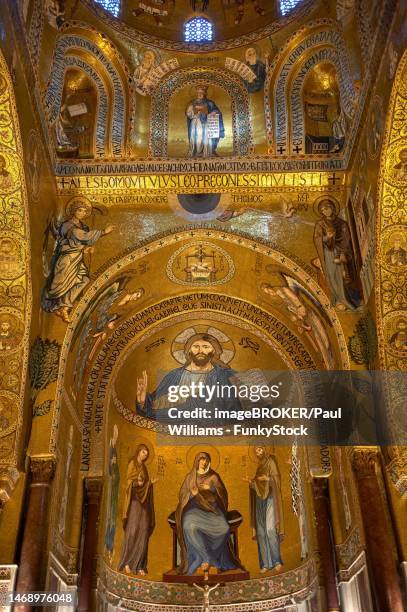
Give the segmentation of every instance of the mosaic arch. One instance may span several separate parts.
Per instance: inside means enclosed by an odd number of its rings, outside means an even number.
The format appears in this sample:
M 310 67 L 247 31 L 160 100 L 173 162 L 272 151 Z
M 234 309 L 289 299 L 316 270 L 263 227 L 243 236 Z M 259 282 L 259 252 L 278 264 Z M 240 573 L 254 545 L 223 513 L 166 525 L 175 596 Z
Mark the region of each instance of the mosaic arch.
M 0 352 L 0 370 L 2 374 L 0 389 L 0 404 L 2 420 L 0 422 L 0 466 L 16 466 L 18 459 L 23 414 L 29 343 L 29 330 L 31 315 L 32 300 L 30 276 L 30 251 L 27 194 L 24 173 L 23 152 L 18 118 L 11 78 L 6 61 L 0 51 L 0 159 L 2 166 L 0 181 L 0 324 L 1 331 Z
M 167 426 L 134 413 L 134 407 L 120 397 L 120 391 L 116 390 L 115 383 L 123 367 L 138 354 L 142 357 L 147 354 L 140 349 L 147 342 L 152 343 L 157 336 L 169 334 L 176 325 L 194 326 L 200 321 L 209 322 L 213 326 L 231 325 L 243 334 L 249 334 L 278 353 L 289 369 L 293 370 L 294 366 L 289 354 L 294 348 L 304 361 L 304 366 L 315 371 L 317 366 L 300 341 L 295 342 L 285 351 L 279 349 L 278 344 L 270 334 L 262 332 L 253 325 L 240 318 L 222 314 L 208 309 L 189 312 L 176 316 L 172 316 L 145 329 L 142 333 L 136 332 L 137 321 L 144 320 L 145 311 L 143 310 L 128 316 L 116 329 L 114 336 L 106 339 L 106 343 L 101 345 L 86 379 L 81 383 L 85 389 L 83 399 L 79 404 L 83 406 L 82 421 L 83 448 L 86 449 L 86 457 L 83 461 L 82 471 L 88 469 L 92 472 L 103 472 L 103 455 L 101 451 L 106 433 L 107 417 L 106 407 L 110 406 L 127 422 L 146 430 L 169 435 Z M 155 310 L 160 307 L 165 308 L 169 300 L 163 300 L 150 306 Z M 291 335 L 287 327 L 279 321 L 278 324 L 283 335 Z M 249 308 L 250 304 L 242 300 L 236 300 L 241 308 Z M 179 296 L 184 304 L 190 303 L 190 295 Z M 273 320 L 275 318 L 263 310 L 263 319 Z M 89 432 L 87 423 L 98 423 Z M 214 296 L 208 295 L 208 302 Z M 149 311 L 149 306 L 145 310 Z
M 406 209 L 407 187 L 407 52 L 405 52 L 399 64 L 393 86 L 389 108 L 381 160 L 381 169 L 379 178 L 376 229 L 378 252 L 376 259 L 376 296 L 380 368 L 391 371 L 407 369 L 407 356 L 405 348 L 405 332 L 407 328 L 407 319 L 406 314 L 407 302 L 405 289 L 407 274 L 406 256 L 407 250 L 407 213 Z M 396 437 L 405 436 L 400 418 L 400 411 L 405 403 L 405 389 L 401 383 L 405 379 L 397 378 L 400 384 L 391 384 L 388 388 L 388 401 L 389 417 Z M 405 451 L 399 447 L 393 468 L 396 472 L 403 467 L 400 454 L 404 454 L 405 469 Z
M 68 67 L 72 66 L 74 61 L 82 61 L 82 68 L 94 81 L 99 93 L 99 104 L 97 120 L 97 127 L 108 124 L 109 114 L 108 116 L 109 99 L 106 94 L 110 85 L 113 93 L 111 123 L 108 133 L 110 153 L 104 152 L 117 157 L 125 154 L 127 104 L 125 89 L 122 78 L 117 70 L 98 45 L 89 39 L 75 34 L 64 34 L 57 41 L 50 73 L 49 85 L 45 97 L 45 108 L 50 122 L 54 123 L 58 115 L 61 103 L 65 73 Z M 90 66 L 83 58 L 83 52 L 89 53 L 92 58 L 97 60 L 97 69 Z M 97 82 L 105 81 L 103 91 Z M 106 98 L 102 103 L 101 97 Z M 97 151 L 100 156 L 100 147 Z
M 288 118 L 290 114 L 296 115 L 297 108 L 293 108 L 290 98 L 293 92 L 289 90 L 289 85 L 299 66 L 303 64 L 304 78 L 307 72 L 313 68 L 315 64 L 311 62 L 308 68 L 307 61 L 310 57 L 310 51 L 317 53 L 324 50 L 329 55 L 337 70 L 339 85 L 341 89 L 341 100 L 344 110 L 349 116 L 353 115 L 356 98 L 356 91 L 353 84 L 345 41 L 341 33 L 333 27 L 334 23 L 326 18 L 309 24 L 314 29 L 310 34 L 308 29 L 303 28 L 296 32 L 286 43 L 282 49 L 273 60 L 265 82 L 264 93 L 266 124 L 266 128 L 269 146 L 274 146 L 276 152 L 279 148 L 283 154 L 288 154 Z M 302 40 L 293 47 L 293 42 L 303 33 Z
M 252 135 L 250 122 L 249 101 L 247 92 L 240 80 L 227 71 L 216 69 L 207 69 L 203 68 L 197 70 L 185 69 L 172 73 L 162 81 L 155 91 L 152 102 L 150 136 L 150 152 L 153 157 L 163 157 L 167 156 L 168 132 L 168 112 L 170 99 L 181 88 L 188 85 L 215 85 L 226 91 L 230 98 L 232 103 L 233 142 L 234 154 L 241 156 L 247 156 L 250 152 L 252 145 Z
M 104 157 L 109 148 L 108 133 L 106 130 L 107 119 L 109 110 L 109 97 L 108 92 L 104 83 L 94 68 L 82 58 L 71 56 L 66 56 L 64 73 L 62 82 L 64 83 L 67 70 L 72 67 L 80 68 L 92 81 L 96 89 L 98 95 L 96 113 L 96 126 L 94 140 L 95 140 L 93 148 L 97 157 Z M 62 96 L 63 86 L 59 93 L 59 100 L 56 96 L 52 101 L 54 106 L 51 109 L 51 116 L 56 118 L 55 113 L 58 113 L 62 102 Z
M 349 358 L 342 328 L 338 318 L 328 299 L 312 276 L 312 271 L 307 271 L 294 259 L 286 254 L 274 249 L 268 242 L 254 241 L 250 238 L 238 233 L 205 228 L 201 229 L 179 228 L 177 232 L 163 234 L 158 236 L 153 242 L 144 242 L 134 249 L 110 262 L 100 273 L 96 280 L 89 287 L 73 312 L 72 322 L 67 328 L 62 347 L 56 394 L 55 409 L 53 420 L 49 452 L 55 452 L 60 411 L 64 389 L 64 383 L 67 379 L 68 373 L 67 366 L 77 328 L 85 311 L 94 298 L 121 272 L 134 267 L 137 260 L 152 254 L 166 247 L 171 246 L 177 248 L 182 240 L 198 239 L 222 241 L 222 246 L 237 244 L 241 247 L 271 258 L 274 263 L 281 265 L 290 273 L 301 279 L 301 283 L 313 294 L 317 296 L 331 323 L 336 339 L 337 352 L 341 362 L 341 369 L 349 369 Z M 108 340 L 109 346 L 113 346 L 112 341 Z
M 351 82 L 345 82 L 342 67 L 342 56 L 336 49 L 330 48 L 321 48 L 305 59 L 300 66 L 290 88 L 290 96 L 291 116 L 296 118 L 291 121 L 290 140 L 290 153 L 295 154 L 297 147 L 301 149 L 300 153 L 305 153 L 305 133 L 304 106 L 302 98 L 303 88 L 304 82 L 308 73 L 317 65 L 322 62 L 329 62 L 335 67 L 337 76 L 341 103 L 352 116 L 354 108 L 352 101 L 350 86 Z

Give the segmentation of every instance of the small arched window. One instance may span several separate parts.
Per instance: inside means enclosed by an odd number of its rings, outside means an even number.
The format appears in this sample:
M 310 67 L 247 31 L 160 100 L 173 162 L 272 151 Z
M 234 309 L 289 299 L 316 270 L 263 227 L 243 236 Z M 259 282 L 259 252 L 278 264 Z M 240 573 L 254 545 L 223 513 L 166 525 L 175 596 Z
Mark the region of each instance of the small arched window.
M 291 12 L 302 0 L 280 0 L 279 2 L 281 15 L 284 16 Z
M 104 9 L 115 17 L 119 17 L 120 16 L 121 8 L 121 0 L 94 0 L 97 4 L 101 5 Z
M 201 16 L 197 16 L 199 17 L 194 17 L 185 22 L 184 27 L 184 41 L 188 43 L 205 43 L 213 41 L 213 26 L 210 20 Z

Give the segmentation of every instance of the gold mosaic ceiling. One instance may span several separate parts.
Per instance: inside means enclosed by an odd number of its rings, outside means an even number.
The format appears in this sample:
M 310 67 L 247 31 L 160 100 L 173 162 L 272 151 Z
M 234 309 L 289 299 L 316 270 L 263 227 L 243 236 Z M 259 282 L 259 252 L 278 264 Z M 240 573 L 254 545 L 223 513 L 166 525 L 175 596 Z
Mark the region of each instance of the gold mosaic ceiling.
M 237 39 L 241 36 L 257 33 L 262 34 L 275 32 L 298 16 L 298 13 L 310 8 L 318 3 L 314 0 L 303 0 L 285 16 L 281 15 L 280 0 L 125 0 L 122 3 L 120 19 L 113 19 L 93 0 L 84 0 L 85 4 L 107 20 L 118 29 L 125 24 L 126 33 L 132 30 L 153 35 L 164 40 L 175 42 L 183 40 L 183 25 L 187 19 L 197 15 L 204 15 L 212 22 L 214 30 L 214 39 L 219 42 Z M 161 16 L 155 12 L 160 10 Z

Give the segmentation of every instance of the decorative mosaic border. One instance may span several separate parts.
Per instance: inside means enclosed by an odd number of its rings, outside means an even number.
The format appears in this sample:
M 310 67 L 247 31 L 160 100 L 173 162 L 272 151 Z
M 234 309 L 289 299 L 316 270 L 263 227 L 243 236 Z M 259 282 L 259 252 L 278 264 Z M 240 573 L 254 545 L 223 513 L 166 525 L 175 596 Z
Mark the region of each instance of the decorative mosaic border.
M 250 118 L 249 96 L 240 79 L 228 71 L 217 68 L 184 68 L 171 73 L 161 81 L 155 90 L 152 97 L 150 127 L 150 142 L 149 146 L 150 154 L 154 157 L 166 157 L 168 145 L 168 116 L 170 99 L 183 87 L 193 85 L 215 85 L 226 91 L 230 97 L 232 106 L 233 144 L 235 154 L 243 157 L 249 154 L 252 146 L 252 136 Z
M 407 231 L 407 176 L 402 167 L 399 172 L 395 167 L 400 162 L 400 151 L 407 149 L 407 136 L 405 128 L 407 121 L 407 51 L 405 51 L 397 69 L 390 100 L 381 155 L 380 171 L 378 183 L 378 200 L 376 223 L 377 254 L 376 261 L 376 284 L 375 289 L 377 324 L 379 341 L 379 359 L 380 367 L 385 370 L 407 370 L 407 360 L 405 352 L 396 350 L 390 345 L 391 333 L 387 325 L 389 321 L 400 319 L 406 320 L 406 296 L 405 289 L 407 278 L 406 265 L 397 270 L 386 264 L 386 240 L 391 230 L 400 232 L 400 228 L 404 228 L 404 235 Z M 405 434 L 400 416 L 399 407 L 405 403 L 405 390 L 402 385 L 396 390 L 394 384 L 387 391 L 386 399 L 389 417 L 389 426 L 396 437 Z M 395 449 L 397 461 L 393 463 L 393 468 L 388 473 L 397 487 L 400 482 L 402 474 L 398 472 L 405 462 L 405 448 Z
M 269 610 L 270 601 L 283 598 L 287 604 L 291 597 L 299 595 L 299 599 L 305 599 L 313 593 L 317 579 L 317 565 L 316 558 L 314 554 L 307 562 L 296 568 L 272 577 L 229 583 L 224 587 L 220 588 L 211 606 L 218 610 L 246 610 L 251 612 L 255 610 Z M 99 559 L 99 581 L 105 591 L 137 604 L 141 602 L 143 606 L 153 605 L 152 609 L 167 609 L 171 610 L 175 606 L 187 606 L 187 611 L 191 612 L 191 606 L 201 605 L 202 597 L 196 590 L 185 584 L 176 584 L 137 579 L 115 571 L 109 568 L 103 559 Z
M 25 181 L 23 151 L 17 110 L 12 81 L 6 61 L 0 51 L 0 153 L 6 160 L 6 169 L 10 183 L 3 186 L 0 195 L 0 225 L 2 230 L 13 232 L 19 242 L 18 246 L 24 261 L 20 276 L 14 279 L 3 278 L 4 290 L 0 306 L 0 311 L 11 314 L 18 310 L 18 319 L 23 320 L 23 334 L 18 343 L 18 349 L 13 354 L 13 359 L 7 359 L 0 393 L 7 396 L 13 406 L 11 417 L 14 421 L 12 428 L 6 427 L 5 432 L 0 430 L 0 465 L 16 465 L 18 455 L 23 417 L 29 346 L 29 338 L 32 304 L 32 297 L 30 273 L 30 242 L 27 193 Z M 12 288 L 17 289 L 21 299 L 16 302 L 13 298 Z
M 36 69 L 38 66 L 39 58 L 41 50 L 44 21 L 43 4 L 43 0 L 34 0 L 31 19 L 29 27 L 28 38 L 28 47 L 32 63 Z
M 210 609 L 217 612 L 270 612 L 273 610 L 281 610 L 284 606 L 285 612 L 297 612 L 297 604 L 291 605 L 293 600 L 299 603 L 313 599 L 316 593 L 318 586 L 318 580 L 316 577 L 313 582 L 306 588 L 288 595 L 259 602 L 250 602 L 219 605 L 211 603 Z M 120 604 L 123 611 L 131 610 L 137 612 L 155 612 L 159 611 L 168 612 L 202 612 L 202 605 L 170 605 L 146 603 L 116 596 L 112 593 L 107 591 L 99 579 L 98 588 L 98 598 L 102 603 L 107 602 L 114 606 Z
M 250 157 L 240 157 L 234 156 L 218 158 L 147 158 L 125 157 L 121 161 L 109 160 L 99 160 L 95 161 L 83 160 L 64 160 L 60 159 L 55 163 L 54 170 L 57 177 L 79 177 L 83 175 L 88 176 L 94 174 L 99 175 L 142 174 L 176 174 L 183 173 L 198 174 L 202 173 L 219 174 L 226 172 L 255 173 L 289 173 L 293 172 L 316 173 L 331 173 L 332 175 L 345 169 L 343 161 L 334 156 L 330 157 L 317 155 L 308 155 L 302 159 L 297 157 L 289 159 L 274 156 L 257 156 Z M 338 191 L 341 187 L 333 184 L 328 186 L 307 186 L 307 191 L 318 191 L 322 189 L 333 191 Z M 303 190 L 303 187 L 280 187 L 280 190 Z

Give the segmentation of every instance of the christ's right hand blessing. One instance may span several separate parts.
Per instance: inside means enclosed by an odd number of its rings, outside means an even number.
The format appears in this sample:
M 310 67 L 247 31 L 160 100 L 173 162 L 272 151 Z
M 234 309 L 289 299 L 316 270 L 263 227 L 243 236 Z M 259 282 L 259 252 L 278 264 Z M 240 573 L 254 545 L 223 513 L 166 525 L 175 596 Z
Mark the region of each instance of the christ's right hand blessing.
M 137 389 L 136 393 L 137 403 L 143 406 L 145 402 L 147 390 L 147 385 L 148 381 L 147 372 L 143 369 L 142 376 L 137 378 Z

